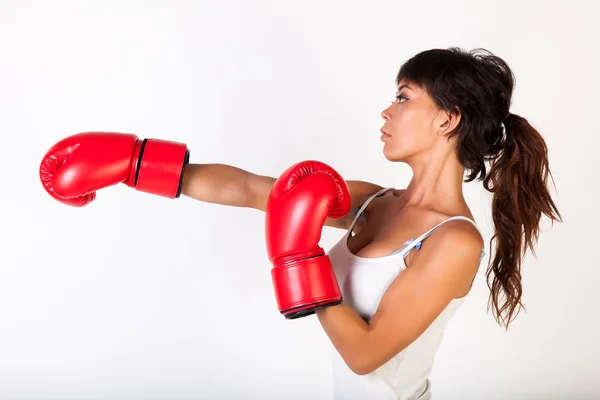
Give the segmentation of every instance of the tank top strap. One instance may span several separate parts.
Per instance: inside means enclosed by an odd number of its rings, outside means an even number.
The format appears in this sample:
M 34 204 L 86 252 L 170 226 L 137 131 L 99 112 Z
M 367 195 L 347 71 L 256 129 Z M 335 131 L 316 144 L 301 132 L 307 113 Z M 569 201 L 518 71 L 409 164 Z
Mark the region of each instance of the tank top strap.
M 420 247 L 422 241 L 429 237 L 434 231 L 447 222 L 454 220 L 462 220 L 470 222 L 478 231 L 483 238 L 483 235 L 479 228 L 475 222 L 469 218 L 462 216 L 455 216 L 447 219 L 443 221 L 435 226 L 415 239 L 408 242 L 406 246 L 400 251 L 395 254 L 399 254 L 403 257 L 415 247 Z M 484 251 L 482 248 L 482 253 L 480 259 L 483 257 Z
M 353 229 L 355 224 L 362 214 L 371 201 L 375 198 L 385 193 L 390 190 L 392 190 L 395 188 L 383 188 L 378 191 L 366 199 L 363 203 L 361 207 L 355 210 L 355 216 L 348 230 L 348 234 L 350 235 Z

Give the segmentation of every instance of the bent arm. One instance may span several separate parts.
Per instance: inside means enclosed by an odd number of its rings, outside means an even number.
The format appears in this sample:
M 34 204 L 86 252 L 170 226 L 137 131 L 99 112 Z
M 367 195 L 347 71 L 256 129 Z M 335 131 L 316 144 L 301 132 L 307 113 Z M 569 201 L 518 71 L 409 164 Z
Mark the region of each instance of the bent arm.
M 476 228 L 464 221 L 448 222 L 431 235 L 412 262 L 410 267 L 402 271 L 389 286 L 381 299 L 375 314 L 366 322 L 345 301 L 338 305 L 321 309 L 316 311 L 319 321 L 332 343 L 351 370 L 360 375 L 368 374 L 379 368 L 421 336 L 438 317 L 453 299 L 464 297 L 469 290 L 479 267 L 481 249 L 484 243 Z

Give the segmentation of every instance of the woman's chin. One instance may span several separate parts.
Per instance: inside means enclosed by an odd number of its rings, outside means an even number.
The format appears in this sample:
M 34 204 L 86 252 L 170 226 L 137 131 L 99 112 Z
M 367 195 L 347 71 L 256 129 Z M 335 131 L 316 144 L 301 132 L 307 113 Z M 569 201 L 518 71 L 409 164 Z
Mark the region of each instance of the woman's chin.
M 403 154 L 397 151 L 392 151 L 385 146 L 384 145 L 383 152 L 383 153 L 386 159 L 393 162 L 400 162 L 404 160 L 405 158 Z

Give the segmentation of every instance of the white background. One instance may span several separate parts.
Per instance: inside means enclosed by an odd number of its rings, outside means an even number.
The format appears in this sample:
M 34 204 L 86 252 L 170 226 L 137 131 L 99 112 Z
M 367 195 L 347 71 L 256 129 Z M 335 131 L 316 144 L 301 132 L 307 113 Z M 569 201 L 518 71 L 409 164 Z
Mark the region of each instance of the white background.
M 193 163 L 227 163 L 264 175 L 276 176 L 297 160 L 316 159 L 329 163 L 347 179 L 362 179 L 401 188 L 411 179 L 409 167 L 385 161 L 379 139 L 380 112 L 394 98 L 394 78 L 401 63 L 421 50 L 438 47 L 484 47 L 507 60 L 518 80 L 512 110 L 528 119 L 546 137 L 557 191 L 554 196 L 566 222 L 551 227 L 545 218 L 536 258 L 528 254 L 523 269 L 525 312 L 506 333 L 486 311 L 488 292 L 482 268 L 470 296 L 448 328 L 432 374 L 435 399 L 591 399 L 600 397 L 600 351 L 598 243 L 598 93 L 599 9 L 594 1 L 355 1 L 0 1 L 0 172 L 0 399 L 331 399 L 331 344 L 315 318 L 287 321 L 278 313 L 271 284 L 261 211 L 196 202 L 188 198 L 169 200 L 141 193 L 120 185 L 100 191 L 95 202 L 78 210 L 50 199 L 40 184 L 37 167 L 49 146 L 75 132 L 97 130 L 128 132 L 188 143 Z M 492 234 L 490 199 L 480 183 L 465 184 L 465 194 L 488 241 Z M 328 250 L 344 232 L 325 227 L 321 245 Z

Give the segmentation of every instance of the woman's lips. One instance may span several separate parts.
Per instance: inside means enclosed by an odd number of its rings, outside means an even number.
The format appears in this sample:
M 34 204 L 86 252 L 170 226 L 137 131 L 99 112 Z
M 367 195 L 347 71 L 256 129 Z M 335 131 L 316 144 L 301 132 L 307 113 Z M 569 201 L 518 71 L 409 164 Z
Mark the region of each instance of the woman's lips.
M 388 134 L 382 129 L 380 130 L 381 134 L 381 135 L 380 139 L 383 140 L 392 136 Z

